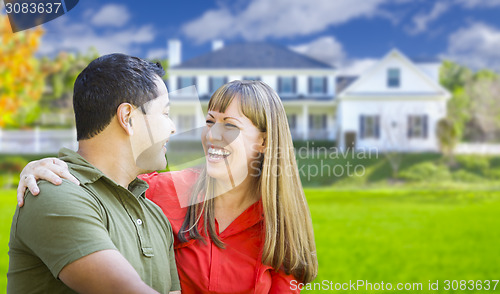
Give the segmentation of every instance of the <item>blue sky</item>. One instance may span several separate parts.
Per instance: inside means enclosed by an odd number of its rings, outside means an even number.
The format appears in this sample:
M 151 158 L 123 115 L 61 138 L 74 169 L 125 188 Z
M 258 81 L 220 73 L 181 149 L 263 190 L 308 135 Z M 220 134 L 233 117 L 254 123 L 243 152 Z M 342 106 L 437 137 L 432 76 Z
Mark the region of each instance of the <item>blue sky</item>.
M 45 34 L 39 54 L 51 55 L 62 50 L 86 51 L 89 46 L 97 47 L 99 53 L 122 52 L 143 57 L 167 57 L 167 39 L 176 38 L 182 41 L 183 60 L 211 51 L 211 40 L 222 39 L 226 43 L 250 41 L 263 41 L 281 44 L 324 61 L 335 65 L 347 73 L 357 73 L 383 56 L 392 48 L 397 48 L 410 57 L 435 57 L 451 59 L 477 69 L 487 67 L 500 71 L 500 0 L 444 0 L 440 1 L 418 0 L 291 0 L 149 1 L 125 0 L 120 1 L 94 0 L 83 0 L 65 16 L 44 25 Z

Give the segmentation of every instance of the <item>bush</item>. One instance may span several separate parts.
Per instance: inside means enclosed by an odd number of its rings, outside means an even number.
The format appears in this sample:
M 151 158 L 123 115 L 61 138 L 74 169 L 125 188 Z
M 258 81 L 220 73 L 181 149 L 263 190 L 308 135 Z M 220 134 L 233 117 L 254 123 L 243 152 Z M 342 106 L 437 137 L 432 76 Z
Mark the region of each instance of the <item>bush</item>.
M 459 171 L 455 172 L 452 174 L 453 180 L 463 182 L 472 183 L 484 181 L 484 179 L 480 176 L 476 174 L 468 172 L 469 171 L 463 170 L 457 170 Z
M 484 175 L 486 171 L 490 168 L 490 158 L 486 156 L 472 156 L 468 155 L 470 156 L 458 156 L 457 155 L 456 160 L 460 165 L 462 167 L 470 172 L 478 174 Z
M 0 183 L 1 187 L 7 188 L 11 188 L 12 186 L 16 184 L 19 179 L 18 175 L 24 167 L 28 162 L 25 158 L 17 156 L 12 157 L 8 157 L 4 158 L 0 161 Z
M 414 165 L 404 170 L 399 173 L 399 178 L 404 180 L 411 181 L 442 181 L 449 180 L 451 177 L 450 173 L 447 167 L 442 165 L 437 165 L 431 162 L 423 162 Z
M 0 171 L 4 173 L 20 173 L 24 167 L 28 162 L 25 158 L 18 156 L 14 156 L 16 157 L 9 157 L 5 158 L 0 161 Z

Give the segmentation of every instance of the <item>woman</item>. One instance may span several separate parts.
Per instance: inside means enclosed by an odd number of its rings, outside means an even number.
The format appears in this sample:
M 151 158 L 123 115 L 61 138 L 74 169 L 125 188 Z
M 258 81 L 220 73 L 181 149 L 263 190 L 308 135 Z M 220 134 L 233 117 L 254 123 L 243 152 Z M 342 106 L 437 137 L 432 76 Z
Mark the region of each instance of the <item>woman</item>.
M 312 281 L 317 275 L 317 260 L 311 219 L 299 176 L 286 116 L 282 103 L 275 91 L 261 81 L 233 81 L 219 88 L 209 101 L 206 125 L 201 137 L 206 159 L 206 167 L 201 170 L 188 169 L 177 172 L 155 173 L 141 176 L 150 186 L 146 194 L 148 198 L 160 206 L 172 225 L 176 238 L 175 245 L 176 259 L 183 293 L 292 293 L 291 286 Z M 36 178 L 48 178 L 46 168 L 38 164 L 30 164 L 21 175 L 22 179 L 32 175 Z M 60 169 L 55 164 L 48 167 L 55 171 Z M 25 189 L 24 183 L 20 183 L 20 190 Z

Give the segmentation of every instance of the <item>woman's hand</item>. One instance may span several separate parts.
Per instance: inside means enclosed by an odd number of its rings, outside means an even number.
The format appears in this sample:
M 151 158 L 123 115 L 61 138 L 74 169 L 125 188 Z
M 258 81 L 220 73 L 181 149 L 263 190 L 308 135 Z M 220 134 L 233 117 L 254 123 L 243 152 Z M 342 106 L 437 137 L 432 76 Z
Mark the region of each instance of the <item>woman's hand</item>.
M 38 195 L 39 191 L 36 181 L 42 179 L 50 182 L 55 185 L 60 185 L 62 182 L 62 178 L 66 179 L 78 185 L 81 183 L 70 173 L 67 164 L 62 160 L 55 158 L 46 158 L 39 160 L 30 162 L 25 166 L 20 175 L 20 179 L 17 191 L 17 198 L 19 207 L 24 206 L 24 195 L 27 187 L 34 196 Z

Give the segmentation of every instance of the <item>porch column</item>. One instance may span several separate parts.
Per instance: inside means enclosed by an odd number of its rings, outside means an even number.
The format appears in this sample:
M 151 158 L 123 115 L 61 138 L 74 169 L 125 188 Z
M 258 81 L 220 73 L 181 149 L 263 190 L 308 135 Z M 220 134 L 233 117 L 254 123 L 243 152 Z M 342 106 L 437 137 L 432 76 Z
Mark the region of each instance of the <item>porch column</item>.
M 196 103 L 195 119 L 196 125 L 195 124 L 196 132 L 196 136 L 201 135 L 201 131 L 204 126 L 204 115 L 203 113 L 201 104 L 199 100 L 198 100 L 194 103 Z
M 309 125 L 309 118 L 308 105 L 306 104 L 303 105 L 302 114 L 302 130 L 303 140 L 307 140 L 309 136 L 308 137 Z

